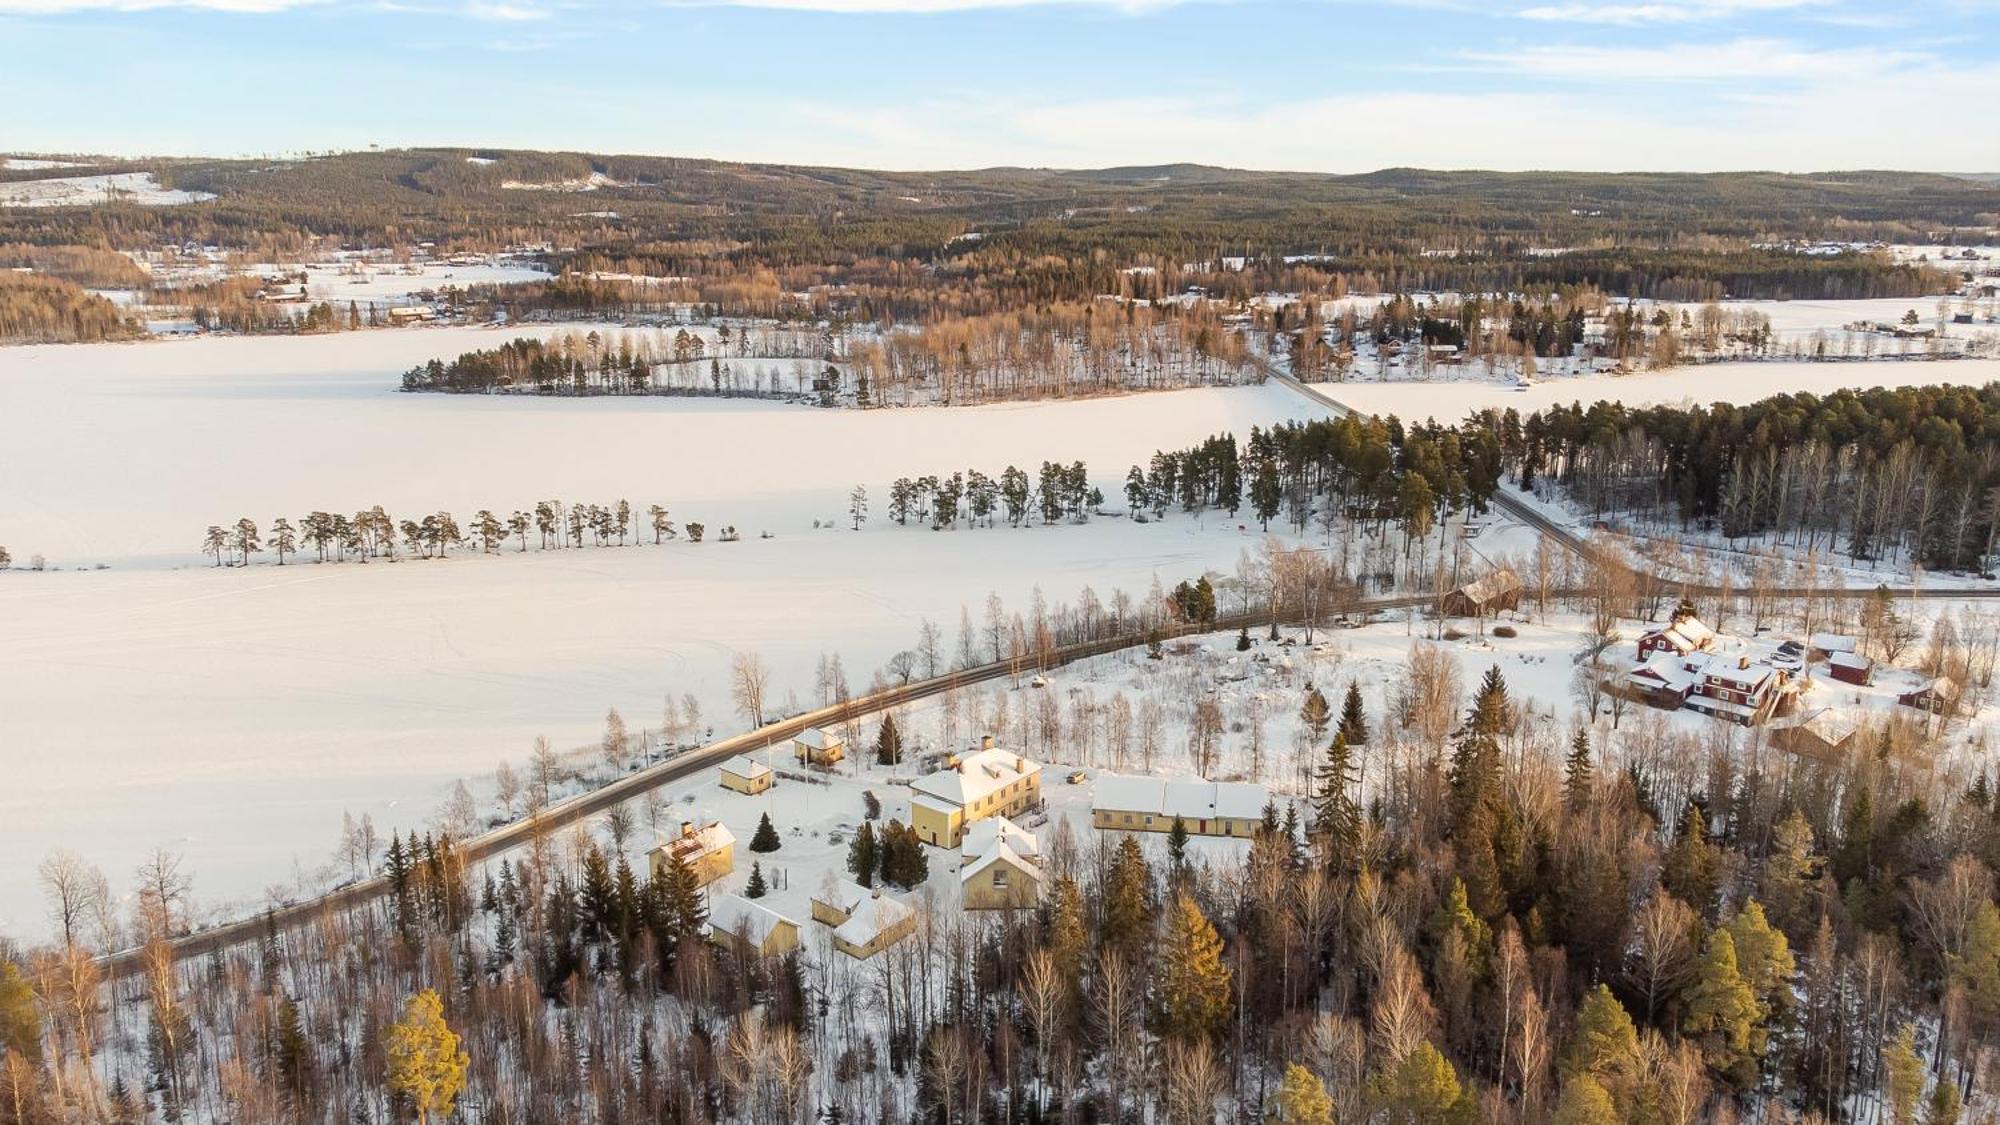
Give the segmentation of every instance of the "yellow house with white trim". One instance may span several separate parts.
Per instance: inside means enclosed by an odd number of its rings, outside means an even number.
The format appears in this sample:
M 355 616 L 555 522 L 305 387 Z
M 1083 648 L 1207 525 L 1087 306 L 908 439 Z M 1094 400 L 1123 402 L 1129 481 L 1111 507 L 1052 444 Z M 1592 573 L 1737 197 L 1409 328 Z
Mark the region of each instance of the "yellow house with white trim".
M 912 784 L 911 826 L 923 841 L 939 847 L 959 847 L 968 825 L 995 816 L 1016 816 L 1040 805 L 1040 765 L 1014 753 L 990 746 L 960 758 L 953 766 L 920 779 Z

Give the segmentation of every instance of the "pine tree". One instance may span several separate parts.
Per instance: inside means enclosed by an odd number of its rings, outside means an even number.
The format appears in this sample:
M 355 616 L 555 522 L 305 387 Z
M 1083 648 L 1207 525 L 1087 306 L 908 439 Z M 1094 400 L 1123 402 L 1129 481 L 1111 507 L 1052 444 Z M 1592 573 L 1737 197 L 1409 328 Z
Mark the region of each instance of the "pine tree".
M 1343 704 L 1338 730 L 1340 735 L 1350 747 L 1367 745 L 1369 730 L 1360 689 L 1357 681 L 1350 681 Z
M 891 766 L 901 763 L 902 758 L 902 739 L 893 715 L 885 714 L 878 730 L 875 746 L 876 763 L 880 765 Z
M 1962 1097 L 1955 1081 L 1941 1079 L 1934 1085 L 1925 1110 L 1924 1125 L 1958 1125 L 1963 1109 Z
M 1765 1026 L 1790 1007 L 1793 1000 L 1793 979 L 1796 974 L 1796 964 L 1785 934 L 1771 926 L 1760 903 L 1750 898 L 1727 925 L 1736 949 L 1740 973 L 1758 1000 L 1758 1023 Z
M 849 848 L 848 869 L 858 883 L 865 887 L 872 887 L 880 862 L 875 834 L 871 823 L 863 821 Z
M 1603 1086 L 1588 1074 L 1581 1074 L 1564 1085 L 1552 1119 L 1553 1125 L 1621 1125 L 1624 1119 L 1618 1112 L 1610 1096 Z
M 761 863 L 753 861 L 752 870 L 745 888 L 744 897 L 751 899 L 763 898 L 767 892 L 767 886 L 761 871 Z
M 1566 1079 L 1572 1081 L 1581 1074 L 1591 1077 L 1608 1091 L 1620 1105 L 1629 1105 L 1642 1071 L 1642 1057 L 1636 1029 L 1627 1011 L 1606 985 L 1600 984 L 1585 997 L 1578 1011 L 1575 1029 L 1560 1068 Z
M 767 812 L 762 814 L 757 828 L 749 845 L 749 851 L 760 853 L 769 853 L 780 849 L 781 841 Z
M 1905 1022 L 1891 1042 L 1882 1049 L 1881 1057 L 1891 1125 L 1916 1125 L 1918 1107 L 1923 1095 L 1925 1072 L 1924 1064 L 1916 1049 L 1914 1026 Z
M 296 1110 L 307 1089 L 312 1058 L 311 1048 L 304 1031 L 299 1006 L 287 995 L 279 1002 L 273 1046 L 273 1055 L 280 1084 L 290 1097 Z
M 1455 939 L 1476 979 L 1483 974 L 1492 940 L 1490 927 L 1469 907 L 1466 887 L 1462 879 L 1453 878 L 1451 890 L 1430 919 L 1430 936 L 1435 947 L 1442 948 Z
M 1683 1021 L 1683 1032 L 1699 1039 L 1710 1067 L 1741 1090 L 1754 1081 L 1758 1061 L 1757 1022 L 1759 1014 L 1755 993 L 1740 974 L 1734 939 L 1725 927 L 1712 932 L 1695 980 L 1687 988 Z
M 1383 1119 L 1395 1125 L 1436 1125 L 1469 1119 L 1470 1106 L 1463 1104 L 1464 1094 L 1455 1069 L 1433 1044 L 1424 1041 L 1385 1074 L 1378 1077 L 1372 1086 L 1375 1101 L 1382 1107 Z
M 587 934 L 590 940 L 601 940 L 610 933 L 616 912 L 615 887 L 608 864 L 601 850 L 591 847 L 583 856 L 580 904 Z
M 386 1048 L 388 1088 L 406 1097 L 417 1112 L 420 1125 L 429 1121 L 432 1115 L 450 1117 L 456 1097 L 463 1088 L 470 1057 L 460 1047 L 460 1039 L 445 1022 L 438 993 L 428 989 L 409 998 L 402 1016 L 389 1030 Z
M 1334 1125 L 1333 1103 L 1322 1081 L 1311 1071 L 1296 1062 L 1287 1065 L 1278 1091 L 1273 1100 L 1272 1121 L 1278 1125 Z
M 1191 1041 L 1209 1037 L 1221 1027 L 1229 1010 L 1231 971 L 1222 961 L 1222 940 L 1191 896 L 1181 892 L 1167 912 L 1166 931 L 1161 944 L 1159 965 L 1155 979 L 1163 1034 Z
M 0 960 L 0 1056 L 11 1055 L 24 1059 L 32 1065 L 38 1065 L 42 1057 L 41 1040 L 41 1021 L 33 989 L 13 962 Z
M 1189 832 L 1183 819 L 1177 816 L 1173 822 L 1168 835 L 1168 847 L 1170 863 L 1176 875 L 1186 869 L 1186 850 L 1189 839 Z
M 1573 737 L 1571 749 L 1565 764 L 1565 802 L 1568 809 L 1573 812 L 1583 809 L 1588 803 L 1594 788 L 1594 769 L 1591 758 L 1591 746 L 1588 731 L 1579 728 Z

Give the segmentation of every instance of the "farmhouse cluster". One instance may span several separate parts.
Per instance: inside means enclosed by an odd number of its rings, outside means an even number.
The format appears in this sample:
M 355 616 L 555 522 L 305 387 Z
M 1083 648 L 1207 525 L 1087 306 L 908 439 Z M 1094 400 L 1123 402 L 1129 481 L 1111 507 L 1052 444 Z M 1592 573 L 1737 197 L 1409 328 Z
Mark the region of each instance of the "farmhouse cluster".
M 1040 903 L 1048 879 L 1041 847 L 1033 828 L 1047 820 L 1042 764 L 1000 746 L 989 735 L 976 748 L 945 758 L 941 767 L 907 782 L 910 831 L 923 846 L 955 860 L 959 909 L 973 912 L 1029 909 Z M 654 878 L 664 878 L 675 865 L 685 866 L 699 888 L 709 889 L 709 939 L 718 946 L 747 956 L 782 956 L 802 948 L 810 925 L 823 927 L 832 950 L 861 962 L 877 955 L 915 932 L 919 913 L 908 897 L 829 873 L 809 898 L 809 922 L 789 917 L 747 893 L 720 892 L 713 885 L 734 871 L 736 836 L 719 819 L 688 819 L 648 854 Z M 1092 783 L 1090 825 L 1100 831 L 1168 833 L 1178 825 L 1189 836 L 1248 839 L 1257 831 L 1271 796 L 1262 785 L 1099 774 Z M 762 797 L 787 777 L 816 783 L 847 757 L 842 739 L 830 731 L 808 729 L 791 740 L 790 757 L 806 773 L 780 772 L 748 755 L 735 755 L 718 764 L 717 780 L 721 790 L 745 797 Z M 1085 776 L 1078 770 L 1068 780 L 1080 784 Z

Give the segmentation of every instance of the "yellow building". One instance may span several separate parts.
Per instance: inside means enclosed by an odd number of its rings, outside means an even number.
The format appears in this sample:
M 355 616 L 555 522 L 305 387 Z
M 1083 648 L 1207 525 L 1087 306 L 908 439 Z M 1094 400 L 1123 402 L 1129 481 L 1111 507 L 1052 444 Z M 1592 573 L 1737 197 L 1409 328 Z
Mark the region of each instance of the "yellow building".
M 700 826 L 690 822 L 682 822 L 679 835 L 656 846 L 649 854 L 649 869 L 654 880 L 661 879 L 670 866 L 670 857 L 677 856 L 694 874 L 698 886 L 705 886 L 733 871 L 733 851 L 735 838 L 728 828 L 719 822 L 712 821 Z
M 849 916 L 833 929 L 832 942 L 835 949 L 857 960 L 868 959 L 914 932 L 916 925 L 916 911 L 906 903 L 884 895 L 877 889 L 855 906 Z
M 1040 805 L 1040 765 L 1024 757 L 990 746 L 959 759 L 955 765 L 913 782 L 911 825 L 922 840 L 940 847 L 958 847 L 968 825 L 993 816 L 1015 816 Z
M 962 908 L 966 910 L 998 910 L 1031 908 L 1039 901 L 1044 876 L 1035 863 L 1016 852 L 1007 841 L 997 841 L 982 855 L 964 867 L 961 874 Z
M 1095 783 L 1092 809 L 1093 827 L 1103 830 L 1170 832 L 1178 819 L 1190 835 L 1246 838 L 1254 835 L 1261 825 L 1263 810 L 1270 800 L 1264 785 L 1195 781 L 1170 781 L 1158 778 L 1100 775 Z
M 838 736 L 817 728 L 808 728 L 793 739 L 794 755 L 799 762 L 816 766 L 829 767 L 843 760 L 845 756 L 843 740 Z
M 770 789 L 774 782 L 775 774 L 769 767 L 746 756 L 738 755 L 723 762 L 720 768 L 720 781 L 724 788 L 748 795 L 755 795 Z
M 712 943 L 729 951 L 760 957 L 781 956 L 799 948 L 799 929 L 797 923 L 755 902 L 734 894 L 723 894 L 716 897 L 709 907 L 708 937 Z

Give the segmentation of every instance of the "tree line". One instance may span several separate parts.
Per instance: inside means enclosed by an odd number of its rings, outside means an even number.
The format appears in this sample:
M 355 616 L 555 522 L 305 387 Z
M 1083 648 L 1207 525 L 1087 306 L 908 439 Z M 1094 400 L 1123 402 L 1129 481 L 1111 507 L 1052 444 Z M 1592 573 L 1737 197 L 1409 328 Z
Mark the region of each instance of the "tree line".
M 1544 478 L 1556 481 L 1595 515 L 1629 514 L 1661 525 L 1713 529 L 1730 541 L 1767 536 L 1785 545 L 1863 560 L 1913 561 L 1934 569 L 1985 570 L 2000 534 L 2000 384 L 1976 388 L 1943 386 L 1842 390 L 1823 396 L 1800 392 L 1745 405 L 1631 407 L 1611 402 L 1553 408 L 1518 420 L 1509 413 L 1495 417 L 1509 460 L 1526 486 Z
M 639 513 L 623 498 L 609 505 L 549 500 L 503 515 L 481 508 L 464 527 L 448 510 L 396 521 L 379 505 L 349 515 L 315 510 L 295 522 L 281 515 L 264 531 L 248 516 L 229 524 L 210 525 L 201 547 L 220 566 L 234 559 L 234 565 L 248 565 L 251 556 L 270 550 L 279 566 L 309 550 L 317 563 L 365 562 L 379 558 L 394 561 L 400 553 L 426 559 L 446 557 L 452 549 L 475 546 L 484 554 L 500 553 L 511 539 L 517 553 L 527 552 L 532 530 L 541 550 L 620 546 L 651 536 L 655 546 L 684 535 L 690 543 L 700 543 L 708 532 L 704 524 L 695 521 L 678 528 L 665 507 L 654 503 Z M 739 537 L 733 526 L 720 529 L 718 539 L 731 542 Z

